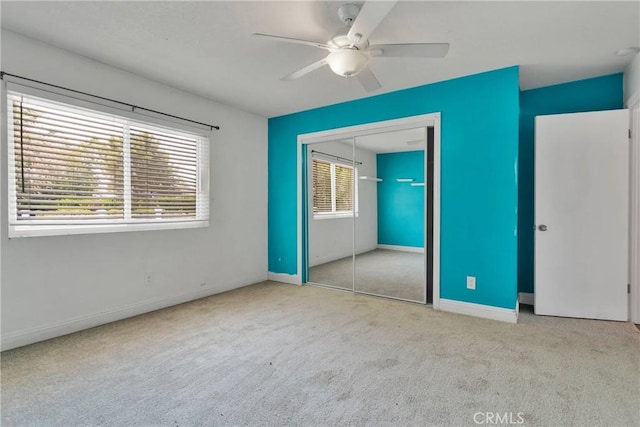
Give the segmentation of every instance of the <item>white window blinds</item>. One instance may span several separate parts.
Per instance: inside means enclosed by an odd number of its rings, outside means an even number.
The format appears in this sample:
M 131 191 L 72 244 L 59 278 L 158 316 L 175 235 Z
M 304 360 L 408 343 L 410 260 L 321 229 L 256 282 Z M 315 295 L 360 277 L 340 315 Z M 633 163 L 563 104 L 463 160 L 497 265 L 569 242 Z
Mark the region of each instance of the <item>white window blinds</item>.
M 9 183 L 10 237 L 38 234 L 36 228 L 47 225 L 72 228 L 79 225 L 86 231 L 88 225 L 162 223 L 193 221 L 208 221 L 208 169 L 209 155 L 207 138 L 182 131 L 143 123 L 127 118 L 8 91 L 9 133 Z
M 151 129 L 132 125 L 129 129 L 130 138 L 131 188 L 131 218 L 155 218 L 159 216 L 166 218 L 197 218 L 197 140 L 179 135 L 155 131 Z

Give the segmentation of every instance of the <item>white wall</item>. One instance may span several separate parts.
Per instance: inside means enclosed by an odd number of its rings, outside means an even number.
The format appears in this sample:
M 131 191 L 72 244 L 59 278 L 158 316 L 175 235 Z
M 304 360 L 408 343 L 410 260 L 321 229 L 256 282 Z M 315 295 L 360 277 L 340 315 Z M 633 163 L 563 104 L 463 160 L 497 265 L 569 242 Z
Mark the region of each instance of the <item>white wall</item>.
M 119 100 L 207 123 L 219 124 L 222 130 L 214 132 L 211 150 L 211 219 L 209 228 L 198 229 L 7 239 L 7 213 L 6 162 L 2 164 L 0 238 L 2 347 L 6 349 L 180 302 L 265 280 L 267 276 L 267 120 L 263 118 L 160 84 L 10 32 L 2 31 L 1 67 L 3 71 Z M 148 288 L 143 285 L 145 272 L 152 273 L 153 283 Z M 6 134 L 2 132 L 2 159 L 6 159 Z
M 640 52 L 634 56 L 632 61 L 625 70 L 623 77 L 623 89 L 625 105 L 625 109 L 631 106 L 631 102 L 635 101 L 637 102 L 640 97 Z
M 313 219 L 313 210 L 309 209 L 309 265 L 310 267 L 353 255 L 353 218 Z M 356 253 L 362 253 L 375 249 L 377 245 L 377 190 L 375 182 L 360 182 L 358 184 L 358 201 L 359 213 L 355 221 L 356 225 Z M 325 142 L 309 145 L 309 150 L 316 150 L 323 152 L 350 159 L 353 157 L 352 146 L 343 143 L 333 142 Z M 363 162 L 358 167 L 358 175 L 363 176 L 376 176 L 376 157 L 374 153 L 360 149 L 356 149 L 356 160 Z M 310 166 L 308 183 L 312 184 L 312 170 Z M 312 192 L 309 191 L 310 199 L 309 206 L 312 206 Z M 309 151 L 309 159 L 312 153 Z

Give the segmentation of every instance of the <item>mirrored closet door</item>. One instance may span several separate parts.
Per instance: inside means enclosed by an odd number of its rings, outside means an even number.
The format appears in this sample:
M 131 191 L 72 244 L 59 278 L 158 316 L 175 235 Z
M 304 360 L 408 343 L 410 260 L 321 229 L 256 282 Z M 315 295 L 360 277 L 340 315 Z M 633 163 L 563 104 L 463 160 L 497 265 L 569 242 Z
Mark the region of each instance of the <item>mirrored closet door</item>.
M 308 283 L 419 303 L 432 302 L 427 271 L 432 271 L 432 200 L 432 166 L 433 128 L 422 127 L 391 132 L 384 132 L 306 145 L 306 150 L 307 228 L 307 249 Z
M 308 277 L 307 282 L 350 291 L 354 289 L 353 269 L 354 249 L 354 216 L 357 208 L 356 181 L 357 165 L 353 160 L 353 138 L 306 145 L 307 192 L 308 198 L 307 207 Z
M 362 162 L 361 173 L 357 182 L 358 190 L 359 216 L 355 223 L 356 254 L 355 259 L 355 291 L 363 293 L 422 303 L 426 303 L 425 268 L 425 163 L 426 128 L 418 128 L 393 132 L 372 134 L 355 138 L 355 148 L 356 160 Z

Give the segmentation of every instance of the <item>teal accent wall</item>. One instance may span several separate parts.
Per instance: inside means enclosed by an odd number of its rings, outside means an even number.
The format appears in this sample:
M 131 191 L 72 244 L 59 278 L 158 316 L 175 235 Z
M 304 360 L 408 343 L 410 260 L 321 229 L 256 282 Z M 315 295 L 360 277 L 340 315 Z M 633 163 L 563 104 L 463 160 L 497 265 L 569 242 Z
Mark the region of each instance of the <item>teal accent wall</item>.
M 442 298 L 513 309 L 517 298 L 517 222 L 518 188 L 517 182 L 519 107 L 519 67 L 510 67 L 502 69 L 273 118 L 268 121 L 268 235 L 269 271 L 276 273 L 297 274 L 297 219 L 296 170 L 297 135 L 313 132 L 436 112 L 441 112 L 441 198 L 440 293 Z M 467 290 L 466 275 L 477 276 L 477 290 Z
M 412 178 L 416 182 L 424 182 L 424 151 L 412 151 L 407 152 L 376 154 L 377 177 L 384 180 L 377 184 L 377 193 L 378 207 L 377 211 L 378 225 L 378 243 L 382 244 L 415 247 L 424 247 L 424 187 L 411 186 L 409 182 L 397 182 L 397 178 Z
M 520 95 L 520 124 L 519 169 L 520 173 L 519 186 L 519 202 L 518 207 L 519 215 L 518 232 L 519 236 L 518 245 L 518 274 L 519 292 L 534 293 L 534 215 L 535 211 L 534 174 L 534 120 L 535 116 L 603 110 L 619 109 L 623 108 L 623 74 L 619 73 L 600 77 L 524 91 Z

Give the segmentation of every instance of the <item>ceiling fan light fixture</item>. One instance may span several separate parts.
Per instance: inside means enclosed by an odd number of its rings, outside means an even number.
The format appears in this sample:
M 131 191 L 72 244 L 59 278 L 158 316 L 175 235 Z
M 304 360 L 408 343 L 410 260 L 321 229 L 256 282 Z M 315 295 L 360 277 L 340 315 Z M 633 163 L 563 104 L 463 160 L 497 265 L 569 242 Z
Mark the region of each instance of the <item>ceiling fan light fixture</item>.
M 365 68 L 368 62 L 369 58 L 366 54 L 355 49 L 343 49 L 332 52 L 328 55 L 326 59 L 327 62 L 332 71 L 336 74 L 345 77 L 350 77 L 358 74 Z

